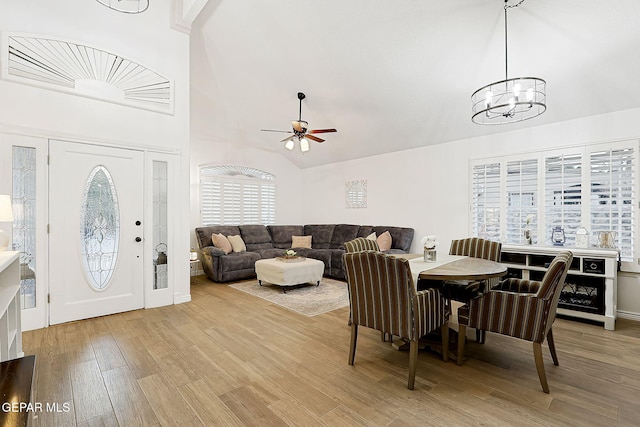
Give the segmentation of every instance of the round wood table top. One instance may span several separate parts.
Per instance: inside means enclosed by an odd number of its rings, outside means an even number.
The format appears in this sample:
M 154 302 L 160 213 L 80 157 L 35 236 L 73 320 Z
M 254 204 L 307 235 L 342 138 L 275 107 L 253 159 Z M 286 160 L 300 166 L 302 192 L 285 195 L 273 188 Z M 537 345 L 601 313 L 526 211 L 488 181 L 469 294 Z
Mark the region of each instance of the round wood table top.
M 423 279 L 432 280 L 481 280 L 502 277 L 507 273 L 507 266 L 493 261 L 478 258 L 468 257 L 464 258 L 455 260 L 439 266 L 419 272 L 419 277 Z

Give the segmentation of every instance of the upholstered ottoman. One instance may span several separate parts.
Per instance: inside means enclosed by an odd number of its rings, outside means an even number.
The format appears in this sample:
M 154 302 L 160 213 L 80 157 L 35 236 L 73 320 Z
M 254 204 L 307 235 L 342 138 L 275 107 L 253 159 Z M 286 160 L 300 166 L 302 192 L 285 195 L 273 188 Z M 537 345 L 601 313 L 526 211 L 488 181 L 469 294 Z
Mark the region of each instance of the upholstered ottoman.
M 287 259 L 274 258 L 270 259 L 262 259 L 255 262 L 255 270 L 258 281 L 261 287 L 263 281 L 282 287 L 284 293 L 287 287 L 313 282 L 318 286 L 322 278 L 324 270 L 324 263 L 318 260 L 307 258 Z

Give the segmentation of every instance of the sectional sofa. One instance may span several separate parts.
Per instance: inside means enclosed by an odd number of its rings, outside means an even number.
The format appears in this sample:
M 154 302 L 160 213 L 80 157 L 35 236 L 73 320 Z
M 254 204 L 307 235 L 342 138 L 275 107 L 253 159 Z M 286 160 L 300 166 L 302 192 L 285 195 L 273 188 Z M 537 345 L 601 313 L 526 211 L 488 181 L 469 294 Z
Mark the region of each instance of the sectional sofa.
M 391 237 L 391 248 L 385 253 L 407 253 L 410 249 L 414 233 L 412 228 L 388 226 L 375 226 L 344 224 L 317 224 L 315 225 L 222 225 L 199 227 L 195 229 L 196 240 L 200 249 L 203 268 L 208 278 L 216 282 L 227 282 L 247 279 L 255 277 L 254 265 L 257 260 L 265 258 L 272 258 L 283 255 L 286 249 L 292 248 L 292 236 L 311 236 L 311 248 L 293 248 L 299 255 L 323 261 L 325 265 L 324 276 L 344 280 L 345 276 L 343 271 L 342 258 L 344 251 L 344 243 L 359 237 L 366 237 L 375 232 L 378 237 L 388 230 Z M 213 245 L 212 234 L 221 234 L 225 236 L 241 236 L 247 251 L 226 253 Z

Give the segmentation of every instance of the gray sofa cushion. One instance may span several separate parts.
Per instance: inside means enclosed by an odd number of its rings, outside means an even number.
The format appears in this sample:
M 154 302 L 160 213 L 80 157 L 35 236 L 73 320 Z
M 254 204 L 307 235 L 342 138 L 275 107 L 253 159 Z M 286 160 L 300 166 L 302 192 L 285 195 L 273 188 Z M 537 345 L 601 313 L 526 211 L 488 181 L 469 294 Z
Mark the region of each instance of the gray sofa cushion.
M 312 249 L 329 249 L 331 243 L 332 237 L 335 227 L 332 223 L 327 225 L 304 225 L 304 235 L 312 235 Z
M 291 248 L 291 236 L 295 235 L 298 236 L 304 236 L 304 226 L 300 225 L 268 225 L 267 228 L 271 236 L 271 240 L 274 248 L 280 248 L 284 249 Z
M 358 237 L 359 225 L 343 224 L 337 224 L 334 229 L 333 232 L 330 245 L 330 249 L 344 249 L 344 242 L 350 241 Z M 341 266 L 341 260 L 340 263 Z
M 363 237 L 365 238 L 373 232 L 373 226 L 365 225 L 364 226 L 360 226 L 358 233 L 356 237 Z
M 265 225 L 240 225 L 239 227 L 243 241 L 244 241 L 247 251 L 255 251 L 263 249 L 269 249 L 273 248 L 270 235 Z

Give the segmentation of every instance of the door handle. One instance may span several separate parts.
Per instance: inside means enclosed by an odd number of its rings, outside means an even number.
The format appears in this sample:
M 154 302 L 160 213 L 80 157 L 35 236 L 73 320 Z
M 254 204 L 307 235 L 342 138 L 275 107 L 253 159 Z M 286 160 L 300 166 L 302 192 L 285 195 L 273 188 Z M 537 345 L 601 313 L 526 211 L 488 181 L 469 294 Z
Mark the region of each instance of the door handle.
M 140 237 L 136 237 L 135 240 L 137 242 L 141 242 L 142 240 L 142 238 Z

